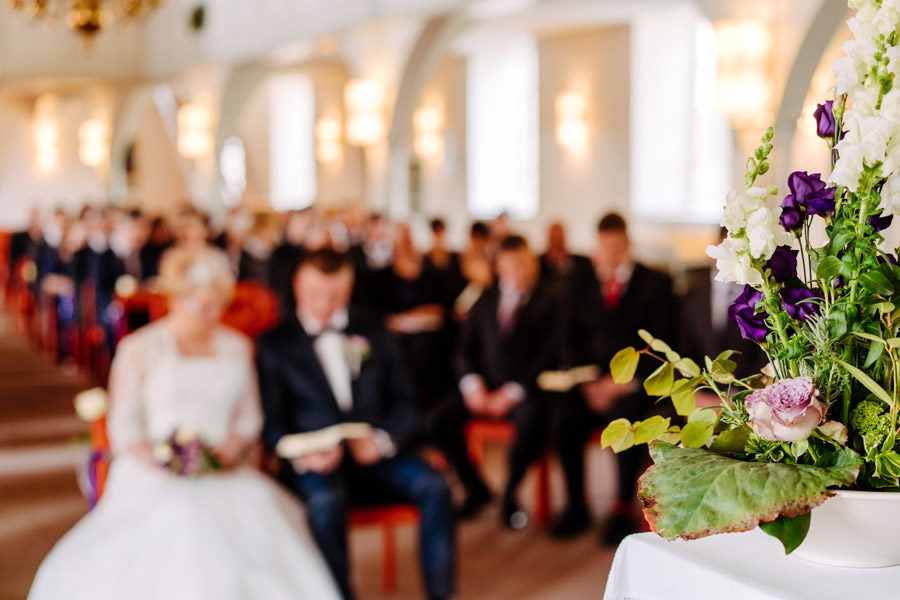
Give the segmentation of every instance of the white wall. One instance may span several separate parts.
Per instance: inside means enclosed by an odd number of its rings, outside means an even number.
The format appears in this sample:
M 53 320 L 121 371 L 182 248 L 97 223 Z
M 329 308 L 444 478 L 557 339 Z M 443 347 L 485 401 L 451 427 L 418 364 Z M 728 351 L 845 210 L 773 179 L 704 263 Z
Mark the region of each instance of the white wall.
M 35 205 L 48 210 L 58 206 L 74 211 L 84 204 L 104 201 L 106 197 L 104 173 L 82 165 L 78 157 L 78 126 L 92 115 L 92 107 L 82 98 L 62 98 L 59 102 L 59 161 L 49 173 L 38 172 L 34 160 L 34 151 L 31 130 L 32 102 L 28 99 L 0 97 L 0 189 L 0 229 L 15 229 L 25 225 L 30 207 Z

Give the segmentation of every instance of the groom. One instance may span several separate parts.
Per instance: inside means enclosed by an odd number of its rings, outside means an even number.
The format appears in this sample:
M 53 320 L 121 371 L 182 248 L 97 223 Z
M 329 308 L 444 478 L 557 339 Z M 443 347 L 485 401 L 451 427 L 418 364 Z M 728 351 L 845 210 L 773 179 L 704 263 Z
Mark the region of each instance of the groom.
M 392 340 L 382 327 L 347 314 L 354 281 L 353 267 L 347 257 L 332 250 L 318 250 L 304 256 L 293 279 L 297 306 L 296 316 L 262 336 L 258 342 L 258 365 L 265 420 L 263 435 L 266 445 L 273 449 L 284 435 L 313 431 L 344 422 L 363 422 L 372 425 L 372 436 L 346 442 L 330 450 L 309 454 L 289 462 L 285 480 L 306 503 L 310 528 L 346 599 L 354 598 L 349 576 L 347 541 L 347 513 L 350 506 L 400 502 L 413 503 L 421 514 L 421 559 L 429 599 L 449 598 L 454 590 L 455 544 L 450 492 L 442 475 L 405 451 L 414 423 L 414 408 L 406 377 Z

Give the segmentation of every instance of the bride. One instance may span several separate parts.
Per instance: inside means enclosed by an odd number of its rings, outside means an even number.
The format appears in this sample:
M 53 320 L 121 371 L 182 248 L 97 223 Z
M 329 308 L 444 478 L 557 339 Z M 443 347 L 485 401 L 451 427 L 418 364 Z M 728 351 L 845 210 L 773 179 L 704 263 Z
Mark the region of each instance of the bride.
M 197 250 L 171 249 L 162 262 L 161 278 L 170 302 L 170 315 L 121 340 L 110 378 L 111 407 L 107 424 L 114 456 L 105 494 L 98 506 L 65 535 L 44 561 L 31 588 L 29 600 L 122 600 L 175 600 L 338 599 L 337 589 L 292 497 L 247 465 L 247 456 L 255 445 L 262 422 L 250 340 L 218 324 L 218 318 L 235 285 L 224 254 L 211 248 Z M 222 469 L 198 476 L 180 476 L 160 464 L 159 443 L 188 428 L 200 434 Z

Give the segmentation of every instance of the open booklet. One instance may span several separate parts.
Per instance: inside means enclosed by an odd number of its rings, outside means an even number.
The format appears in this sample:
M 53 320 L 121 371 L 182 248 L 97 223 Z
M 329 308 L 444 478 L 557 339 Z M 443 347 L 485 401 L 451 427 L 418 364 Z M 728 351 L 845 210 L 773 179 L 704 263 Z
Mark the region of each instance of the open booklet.
M 373 434 L 373 428 L 368 423 L 340 423 L 319 430 L 308 432 L 286 435 L 281 438 L 276 447 L 276 453 L 280 458 L 291 459 L 298 458 L 308 454 L 330 450 L 336 447 L 346 440 L 366 438 Z
M 568 370 L 543 371 L 537 378 L 537 385 L 542 391 L 562 393 L 567 392 L 579 385 L 598 379 L 601 373 L 599 368 L 595 365 L 578 366 Z

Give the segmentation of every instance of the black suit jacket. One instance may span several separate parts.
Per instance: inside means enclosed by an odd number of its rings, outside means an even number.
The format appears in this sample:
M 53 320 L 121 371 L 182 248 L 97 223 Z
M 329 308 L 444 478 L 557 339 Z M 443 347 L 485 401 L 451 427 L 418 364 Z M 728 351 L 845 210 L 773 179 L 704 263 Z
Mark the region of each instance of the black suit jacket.
M 345 335 L 365 337 L 371 344 L 371 356 L 361 364 L 359 376 L 352 381 L 353 407 L 347 414 L 341 411 L 313 348 L 313 340 L 306 334 L 296 317 L 263 334 L 258 341 L 257 360 L 262 402 L 265 418 L 263 438 L 268 447 L 274 448 L 283 435 L 317 430 L 343 422 L 364 422 L 386 431 L 401 449 L 408 442 L 414 425 L 414 406 L 406 374 L 392 339 L 381 326 L 351 316 Z
M 680 303 L 680 315 L 679 342 L 675 349 L 682 354 L 691 358 L 699 365 L 703 365 L 704 356 L 714 358 L 724 350 L 736 350 L 742 354 L 733 358 L 737 364 L 736 376 L 745 377 L 759 372 L 768 362 L 766 355 L 756 343 L 743 338 L 737 325 L 729 319 L 723 331 L 717 332 L 712 329 L 712 284 L 707 276 L 704 283 L 693 288 L 684 295 Z M 742 292 L 741 287 L 734 285 L 734 299 Z
M 567 332 L 562 361 L 565 366 L 595 364 L 606 372 L 613 355 L 624 347 L 632 346 L 640 350 L 647 345 L 638 335 L 639 329 L 644 329 L 675 347 L 677 310 L 672 281 L 669 276 L 637 263 L 617 307 L 611 308 L 606 306 L 600 281 L 592 270 L 572 285 L 568 304 Z M 647 377 L 659 365 L 654 361 L 645 359 L 640 362 L 637 374 L 641 377 Z
M 475 304 L 462 328 L 455 363 L 455 371 L 458 378 L 470 373 L 480 375 L 489 389 L 495 389 L 508 382 L 518 383 L 531 393 L 537 391 L 536 380 L 541 372 L 555 368 L 558 355 L 563 312 L 560 298 L 551 292 L 546 285 L 538 284 L 525 304 L 520 308 L 512 332 L 501 336 L 498 319 L 498 307 L 500 292 L 496 286 L 486 291 Z

